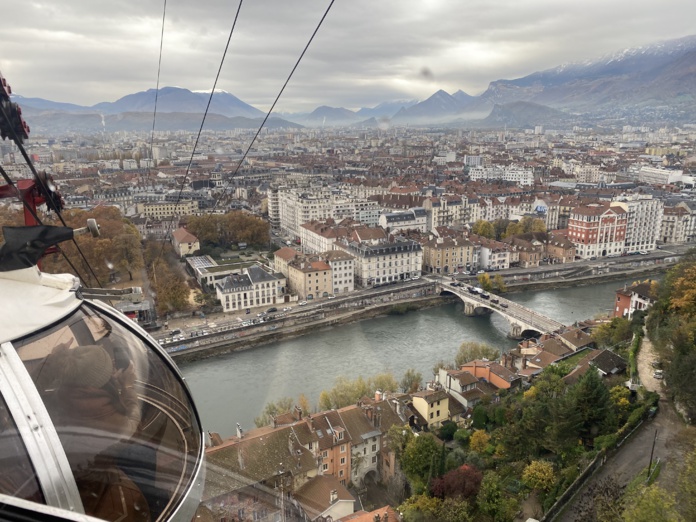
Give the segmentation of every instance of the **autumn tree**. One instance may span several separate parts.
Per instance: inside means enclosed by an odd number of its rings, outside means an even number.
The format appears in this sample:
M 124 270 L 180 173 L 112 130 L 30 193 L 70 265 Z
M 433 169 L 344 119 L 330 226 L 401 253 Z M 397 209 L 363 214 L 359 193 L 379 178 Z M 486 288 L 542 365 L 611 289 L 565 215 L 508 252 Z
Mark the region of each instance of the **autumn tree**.
M 484 430 L 476 430 L 471 436 L 469 445 L 471 450 L 479 453 L 483 453 L 487 448 L 491 438 Z
M 455 366 L 458 368 L 471 361 L 485 359 L 492 361 L 497 360 L 501 353 L 496 349 L 486 344 L 473 341 L 466 341 L 461 344 L 455 357 Z
M 686 456 L 683 468 L 680 472 L 677 484 L 677 497 L 679 501 L 679 507 L 686 520 L 696 520 L 696 450 L 693 450 Z
M 676 504 L 674 496 L 670 493 L 654 484 L 640 489 L 630 496 L 630 501 L 626 501 L 626 507 L 623 516 L 625 522 L 681 522 L 684 520 L 676 509 Z
M 485 220 L 477 220 L 472 227 L 472 233 L 481 236 L 493 239 L 495 238 L 495 229 L 492 223 Z
M 493 285 L 489 274 L 488 273 L 484 273 L 482 274 L 478 274 L 477 277 L 478 282 L 481 288 L 486 291 L 491 291 L 493 287 Z
M 373 396 L 376 390 L 394 392 L 399 388 L 399 384 L 390 372 L 385 372 L 373 376 L 366 380 L 361 376 L 353 380 L 340 376 L 336 379 L 334 387 L 327 391 L 322 391 L 320 395 L 319 405 L 320 409 L 325 410 L 344 407 L 355 403 L 364 396 Z
M 492 285 L 492 289 L 493 289 L 499 293 L 504 293 L 507 291 L 507 287 L 501 274 L 495 274 L 493 280 Z
M 422 381 L 422 377 L 421 373 L 412 368 L 408 368 L 404 374 L 400 382 L 400 389 L 405 393 L 413 393 L 419 390 Z
M 254 422 L 257 428 L 269 425 L 271 422 L 272 418 L 278 415 L 292 411 L 294 404 L 294 400 L 290 397 L 283 397 L 281 398 L 266 404 L 260 416 L 255 418 Z
M 457 468 L 446 473 L 441 477 L 436 478 L 432 481 L 431 490 L 432 495 L 437 497 L 444 498 L 448 497 L 468 499 L 475 496 L 478 493 L 483 476 L 482 472 L 476 468 L 467 464 L 465 464 Z
M 408 444 L 414 437 L 413 433 L 407 425 L 401 426 L 394 424 L 389 429 L 387 432 L 387 444 L 389 448 L 394 454 L 397 461 L 401 462 L 401 460 Z
M 541 460 L 535 460 L 526 466 L 522 474 L 522 481 L 530 488 L 540 491 L 548 491 L 555 484 L 556 479 L 553 466 L 550 462 Z

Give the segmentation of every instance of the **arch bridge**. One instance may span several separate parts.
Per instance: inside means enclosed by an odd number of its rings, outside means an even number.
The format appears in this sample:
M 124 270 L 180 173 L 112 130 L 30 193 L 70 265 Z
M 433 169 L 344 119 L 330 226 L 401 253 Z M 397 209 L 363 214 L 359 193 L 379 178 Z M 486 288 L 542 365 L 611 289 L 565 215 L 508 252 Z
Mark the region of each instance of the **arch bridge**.
M 492 312 L 500 314 L 508 321 L 510 328 L 508 336 L 513 339 L 520 339 L 524 337 L 525 332 L 534 332 L 538 334 L 549 333 L 562 329 L 566 325 L 526 307 L 497 295 L 488 293 L 483 294 L 469 290 L 471 287 L 464 284 L 460 286 L 452 286 L 439 283 L 440 293 L 448 292 L 457 296 L 464 302 L 464 315 L 474 316 Z M 484 294 L 490 295 L 485 299 Z

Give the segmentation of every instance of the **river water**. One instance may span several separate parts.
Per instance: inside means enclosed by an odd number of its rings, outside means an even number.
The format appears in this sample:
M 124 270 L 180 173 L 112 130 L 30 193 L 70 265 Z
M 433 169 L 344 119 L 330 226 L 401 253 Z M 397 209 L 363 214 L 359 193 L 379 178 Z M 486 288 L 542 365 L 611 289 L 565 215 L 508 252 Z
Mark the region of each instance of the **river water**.
M 506 337 L 508 326 L 506 320 L 497 314 L 480 317 L 464 317 L 462 304 L 457 303 L 411 312 L 401 316 L 387 316 L 319 330 L 301 337 L 181 365 L 181 369 L 190 387 L 202 418 L 204 429 L 219 433 L 224 437 L 234 434 L 238 422 L 246 430 L 254 427 L 253 418 L 258 416 L 266 403 L 287 396 L 296 398 L 303 393 L 315 405 L 322 390 L 331 388 L 338 376 L 356 378 L 361 375 L 366 378 L 379 372 L 392 371 L 398 382 L 408 368 L 415 368 L 427 380 L 432 379 L 432 368 L 439 359 L 453 360 L 459 346 L 464 341 L 484 342 L 505 351 L 517 344 Z M 612 308 L 616 290 L 624 285 L 624 281 L 570 288 L 506 294 L 509 299 L 566 324 L 607 313 Z

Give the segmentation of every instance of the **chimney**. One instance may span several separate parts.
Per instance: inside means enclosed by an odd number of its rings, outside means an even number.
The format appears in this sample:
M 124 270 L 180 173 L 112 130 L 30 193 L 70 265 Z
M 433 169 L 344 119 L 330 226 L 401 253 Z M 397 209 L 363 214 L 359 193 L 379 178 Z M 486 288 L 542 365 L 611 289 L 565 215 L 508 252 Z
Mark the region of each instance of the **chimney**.
M 303 410 L 299 407 L 296 405 L 294 410 L 295 412 L 295 419 L 301 422 L 303 414 Z
M 330 503 L 332 504 L 338 500 L 337 490 L 331 490 L 330 493 Z
M 271 424 L 272 428 L 276 428 L 277 426 L 276 421 L 276 417 L 275 415 L 271 415 Z
M 378 402 L 382 400 L 382 393 L 380 390 L 376 390 L 375 393 L 375 402 Z
M 237 436 L 240 440 L 243 436 L 243 431 L 240 424 L 238 423 L 236 423 L 236 430 Z

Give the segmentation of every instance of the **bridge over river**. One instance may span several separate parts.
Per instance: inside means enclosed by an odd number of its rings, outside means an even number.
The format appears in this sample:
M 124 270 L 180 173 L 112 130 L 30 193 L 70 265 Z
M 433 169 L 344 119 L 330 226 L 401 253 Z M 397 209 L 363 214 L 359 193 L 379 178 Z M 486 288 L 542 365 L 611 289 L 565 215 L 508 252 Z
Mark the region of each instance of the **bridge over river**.
M 474 316 L 493 312 L 505 317 L 509 324 L 510 328 L 508 336 L 514 339 L 519 339 L 529 336 L 553 332 L 565 328 L 564 324 L 514 302 L 497 295 L 484 292 L 480 293 L 472 287 L 462 283 L 456 283 L 458 286 L 438 282 L 438 290 L 442 293 L 450 293 L 455 295 L 463 301 L 465 315 Z

